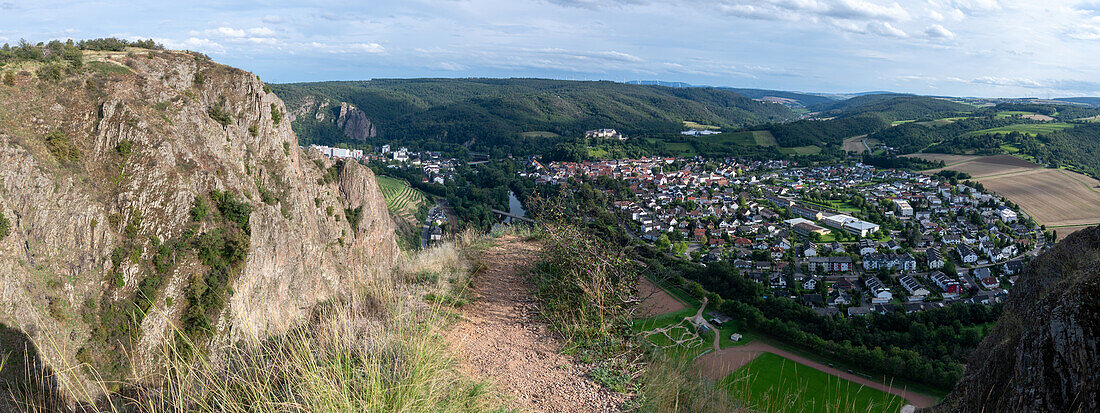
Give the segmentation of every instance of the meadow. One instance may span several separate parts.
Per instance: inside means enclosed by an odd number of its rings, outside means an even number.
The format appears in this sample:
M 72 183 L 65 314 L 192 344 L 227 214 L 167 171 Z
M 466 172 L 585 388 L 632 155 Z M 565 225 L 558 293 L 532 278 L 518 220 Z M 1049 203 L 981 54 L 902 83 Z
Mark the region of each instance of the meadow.
M 720 384 L 737 398 L 744 401 L 752 408 L 766 412 L 895 412 L 907 403 L 901 397 L 857 384 L 800 364 L 771 353 L 762 353 L 749 363 L 726 377 Z
M 1025 124 L 1015 124 L 994 128 L 979 130 L 966 133 L 964 136 L 969 136 L 991 134 L 1005 134 L 1013 132 L 1017 132 L 1033 136 L 1071 128 L 1075 125 L 1062 122 L 1055 122 L 1053 123 Z

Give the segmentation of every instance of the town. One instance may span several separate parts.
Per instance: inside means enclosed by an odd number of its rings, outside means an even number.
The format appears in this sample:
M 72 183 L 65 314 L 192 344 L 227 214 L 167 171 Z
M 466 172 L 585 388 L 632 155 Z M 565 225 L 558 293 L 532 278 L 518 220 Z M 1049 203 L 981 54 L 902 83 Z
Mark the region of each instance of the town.
M 583 177 L 607 177 L 627 182 L 634 198 L 617 200 L 610 207 L 616 209 L 637 238 L 661 250 L 704 264 L 730 260 L 742 275 L 769 287 L 773 296 L 789 296 L 823 315 L 885 313 L 899 307 L 909 313 L 963 302 L 991 304 L 1002 302 L 1026 261 L 1047 247 L 1047 234 L 1014 205 L 975 186 L 908 171 L 879 169 L 864 164 L 806 168 L 787 161 L 758 161 L 663 158 L 572 163 L 554 162 L 544 165 L 533 159 L 526 175 L 540 183 L 557 184 Z

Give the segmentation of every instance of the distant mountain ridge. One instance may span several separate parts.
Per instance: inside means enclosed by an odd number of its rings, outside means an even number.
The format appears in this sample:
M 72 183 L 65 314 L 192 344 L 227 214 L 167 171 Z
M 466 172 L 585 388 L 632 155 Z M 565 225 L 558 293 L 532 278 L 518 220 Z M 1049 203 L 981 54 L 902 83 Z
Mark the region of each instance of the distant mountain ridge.
M 579 138 L 588 129 L 615 128 L 627 135 L 663 133 L 673 134 L 683 130 L 685 120 L 729 129 L 771 122 L 785 122 L 797 117 L 784 105 L 757 101 L 732 91 L 709 88 L 680 88 L 651 85 L 634 85 L 604 81 L 570 81 L 539 79 L 378 79 L 367 81 L 302 83 L 272 85 L 273 90 L 286 101 L 294 116 L 293 125 L 304 143 L 329 144 L 352 141 L 336 123 L 342 103 L 350 104 L 365 115 L 357 124 L 373 126 L 375 134 L 362 133 L 360 142 L 373 145 L 394 142 L 435 150 L 456 149 L 459 145 L 477 151 L 503 150 L 507 153 L 542 146 L 556 135 Z

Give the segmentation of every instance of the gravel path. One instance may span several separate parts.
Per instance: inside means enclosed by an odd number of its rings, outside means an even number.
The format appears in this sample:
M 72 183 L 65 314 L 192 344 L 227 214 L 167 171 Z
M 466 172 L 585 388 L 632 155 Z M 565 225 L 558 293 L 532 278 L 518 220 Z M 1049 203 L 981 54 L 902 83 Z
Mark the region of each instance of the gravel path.
M 624 401 L 624 397 L 594 382 L 585 375 L 589 367 L 575 362 L 569 357 L 559 353 L 560 342 L 535 314 L 534 301 L 525 282 L 527 271 L 538 255 L 538 244 L 512 236 L 499 238 L 480 258 L 486 268 L 475 276 L 473 284 L 475 300 L 463 313 L 464 318 L 447 335 L 447 339 L 459 356 L 464 371 L 475 379 L 488 380 L 512 397 L 509 408 L 538 412 L 615 412 Z

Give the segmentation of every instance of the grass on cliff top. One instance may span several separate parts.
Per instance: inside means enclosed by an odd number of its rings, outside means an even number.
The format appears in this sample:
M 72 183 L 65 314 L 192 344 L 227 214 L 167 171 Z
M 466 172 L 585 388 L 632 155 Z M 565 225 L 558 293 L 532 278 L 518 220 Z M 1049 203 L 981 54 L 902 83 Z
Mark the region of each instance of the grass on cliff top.
M 188 356 L 186 339 L 168 340 L 158 346 L 163 365 L 159 371 L 141 377 L 140 383 L 127 382 L 107 401 L 99 396 L 116 383 L 94 382 L 85 386 L 78 380 L 62 380 L 61 393 L 69 400 L 98 400 L 87 409 L 94 411 L 179 412 L 252 412 L 263 411 L 298 412 L 360 411 L 373 412 L 466 412 L 503 410 L 504 401 L 488 384 L 470 380 L 456 369 L 456 361 L 441 333 L 454 318 L 454 309 L 467 301 L 471 275 L 476 265 L 470 254 L 484 244 L 483 238 L 468 234 L 406 258 L 391 277 L 372 275 L 350 295 L 318 305 L 307 324 L 278 336 L 262 338 L 245 331 L 235 332 L 244 337 L 219 349 L 217 361 L 202 355 Z M 22 411 L 49 411 L 51 404 L 39 402 L 35 395 L 13 395 Z M 62 373 L 81 370 L 74 366 L 55 366 L 54 370 Z

